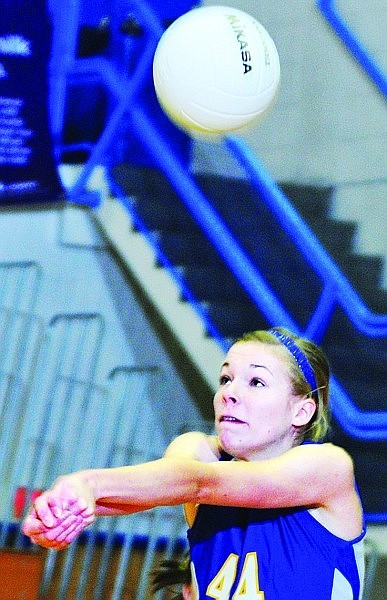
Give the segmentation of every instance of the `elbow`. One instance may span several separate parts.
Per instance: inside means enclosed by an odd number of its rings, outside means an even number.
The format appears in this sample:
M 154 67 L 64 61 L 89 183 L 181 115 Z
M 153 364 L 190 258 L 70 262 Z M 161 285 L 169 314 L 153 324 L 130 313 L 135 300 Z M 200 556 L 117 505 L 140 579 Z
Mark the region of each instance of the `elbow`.
M 195 462 L 194 469 L 194 475 L 192 478 L 192 501 L 198 504 L 206 504 L 210 503 L 211 493 L 213 486 L 213 477 L 211 477 L 209 473 L 208 464 L 199 462 Z
M 172 472 L 172 476 L 170 481 L 170 485 L 175 488 L 172 494 L 175 503 L 185 504 L 188 503 L 200 504 L 205 496 L 205 483 L 206 479 L 205 472 L 205 464 L 195 460 L 164 459 L 171 462 Z
M 198 471 L 195 488 L 195 504 L 228 504 L 227 499 L 227 492 L 221 484 L 221 480 L 218 475 L 218 469 L 214 468 L 214 463 L 199 463 L 200 467 Z

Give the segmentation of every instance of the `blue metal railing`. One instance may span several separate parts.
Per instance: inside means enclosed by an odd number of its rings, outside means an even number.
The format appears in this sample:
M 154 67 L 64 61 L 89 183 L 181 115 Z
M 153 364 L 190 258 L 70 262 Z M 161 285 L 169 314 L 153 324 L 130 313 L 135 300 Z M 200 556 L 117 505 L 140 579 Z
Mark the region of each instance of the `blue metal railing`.
M 293 240 L 310 264 L 317 267 L 316 271 L 325 283 L 324 291 L 305 332 L 301 331 L 298 325 L 284 307 L 257 268 L 245 253 L 210 203 L 187 172 L 186 168 L 176 156 L 150 119 L 137 107 L 133 107 L 131 113 L 131 123 L 134 130 L 160 169 L 164 173 L 227 265 L 269 322 L 273 324 L 279 323 L 300 334 L 306 334 L 312 339 L 321 338 L 329 323 L 329 318 L 335 306 L 340 305 L 351 318 L 354 324 L 371 337 L 379 337 L 387 335 L 387 315 L 376 315 L 369 311 L 341 271 L 321 246 L 313 233 L 292 208 L 289 202 L 244 143 L 233 138 L 228 138 L 227 142 L 249 170 L 254 185 L 260 191 L 264 190 L 266 203 L 279 218 L 286 231 L 292 235 Z M 387 439 L 387 412 L 367 412 L 359 410 L 333 376 L 332 379 L 332 411 L 342 428 L 354 437 L 371 440 Z
M 113 144 L 122 116 L 129 122 L 133 133 L 168 179 L 227 265 L 261 311 L 268 322 L 283 325 L 297 333 L 303 334 L 318 342 L 322 339 L 336 305 L 342 307 L 354 326 L 363 334 L 372 337 L 381 337 L 387 334 L 387 316 L 373 314 L 358 295 L 338 267 L 321 246 L 318 240 L 292 207 L 290 203 L 246 145 L 242 141 L 232 137 L 225 139 L 229 149 L 244 167 L 252 183 L 304 256 L 313 267 L 323 283 L 323 291 L 305 331 L 301 331 L 298 325 L 279 300 L 259 270 L 251 261 L 187 171 L 186 165 L 182 163 L 155 124 L 140 106 L 136 105 L 136 96 L 143 82 L 144 74 L 150 72 L 154 48 L 163 30 L 158 18 L 147 3 L 132 0 L 131 4 L 141 20 L 147 35 L 144 51 L 131 79 L 121 80 L 113 67 L 109 68 L 109 75 L 104 74 L 102 79 L 118 102 L 116 110 L 73 187 L 69 191 L 69 199 L 77 202 L 95 165 L 100 164 L 109 144 Z M 333 413 L 344 430 L 354 437 L 371 440 L 387 439 L 387 412 L 363 412 L 355 405 L 334 377 L 332 383 Z M 226 342 L 207 319 L 206 326 L 214 335 L 221 346 L 225 348 Z M 200 312 L 201 318 L 206 319 L 206 315 L 198 303 L 194 303 L 194 308 Z M 172 267 L 165 258 L 164 265 L 173 271 Z M 97 59 L 94 63 L 96 70 L 100 70 Z M 125 202 L 125 207 L 131 211 L 130 203 Z M 189 290 L 182 291 L 190 298 Z M 179 284 L 185 286 L 180 277 Z M 87 67 L 93 68 L 91 61 Z
M 340 269 L 320 243 L 318 239 L 302 219 L 279 187 L 272 179 L 259 160 L 242 140 L 231 136 L 227 141 L 228 146 L 245 169 L 252 183 L 259 193 L 261 198 L 265 201 L 283 228 L 314 269 L 325 285 L 318 306 L 305 331 L 306 335 L 317 342 L 321 340 L 326 330 L 331 315 L 335 305 L 340 305 L 358 331 L 370 337 L 382 337 L 387 335 L 387 315 L 381 315 L 371 312 Z
M 383 95 L 387 97 L 387 79 L 383 71 L 369 53 L 357 37 L 353 33 L 348 25 L 342 17 L 333 0 L 317 0 L 317 5 L 323 15 L 353 56 L 359 63 Z

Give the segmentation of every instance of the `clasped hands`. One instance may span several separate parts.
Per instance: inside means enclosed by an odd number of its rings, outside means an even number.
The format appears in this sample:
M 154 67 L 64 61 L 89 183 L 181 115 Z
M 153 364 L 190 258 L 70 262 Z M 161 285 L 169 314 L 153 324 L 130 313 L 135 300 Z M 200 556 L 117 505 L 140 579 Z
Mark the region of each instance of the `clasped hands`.
M 32 507 L 22 524 L 22 531 L 34 543 L 47 548 L 58 550 L 64 549 L 86 528 L 94 521 L 96 504 L 91 489 L 83 482 L 79 481 L 75 475 L 69 475 L 58 478 L 51 488 L 36 498 Z

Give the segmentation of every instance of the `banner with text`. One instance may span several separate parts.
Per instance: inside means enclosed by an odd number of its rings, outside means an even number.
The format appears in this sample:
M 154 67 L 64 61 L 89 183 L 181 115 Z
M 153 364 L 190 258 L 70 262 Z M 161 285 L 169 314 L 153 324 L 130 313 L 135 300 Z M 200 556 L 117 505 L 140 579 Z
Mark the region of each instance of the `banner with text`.
M 48 74 L 52 37 L 51 26 L 44 0 L 1 0 L 0 34 L 0 204 L 13 205 L 54 202 L 63 198 L 63 192 L 54 158 L 49 123 Z

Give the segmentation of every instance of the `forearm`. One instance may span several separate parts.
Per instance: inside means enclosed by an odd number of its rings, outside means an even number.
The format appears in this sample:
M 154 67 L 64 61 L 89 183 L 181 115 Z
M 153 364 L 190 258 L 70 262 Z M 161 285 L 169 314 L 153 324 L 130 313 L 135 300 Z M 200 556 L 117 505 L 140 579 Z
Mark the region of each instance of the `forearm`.
M 95 516 L 128 514 L 146 510 L 157 506 L 182 504 L 188 502 L 196 503 L 205 466 L 201 461 L 185 457 L 168 457 L 144 464 L 117 468 L 83 470 L 59 477 L 53 484 L 51 488 L 42 493 L 35 501 L 33 507 L 23 523 L 23 532 L 31 538 L 35 543 L 58 550 L 64 548 L 70 543 L 87 527 L 93 522 Z
M 97 504 L 121 506 L 128 505 L 128 512 L 133 512 L 133 507 L 143 510 L 155 506 L 193 503 L 198 504 L 214 504 L 234 506 L 276 508 L 286 506 L 325 505 L 335 493 L 326 481 L 334 481 L 338 490 L 347 489 L 353 484 L 350 465 L 342 450 L 328 444 L 323 446 L 301 447 L 294 448 L 278 457 L 266 461 L 250 462 L 221 461 L 206 463 L 194 460 L 171 457 L 143 464 L 113 469 L 90 470 L 85 472 L 88 483 Z
M 92 469 L 81 472 L 79 475 L 89 487 L 97 505 L 97 514 L 107 514 L 103 509 L 110 509 L 122 512 L 134 512 L 151 508 L 155 506 L 181 504 L 195 501 L 200 487 L 201 472 L 203 465 L 196 461 L 182 461 L 163 458 L 159 460 L 132 466 L 104 469 Z

